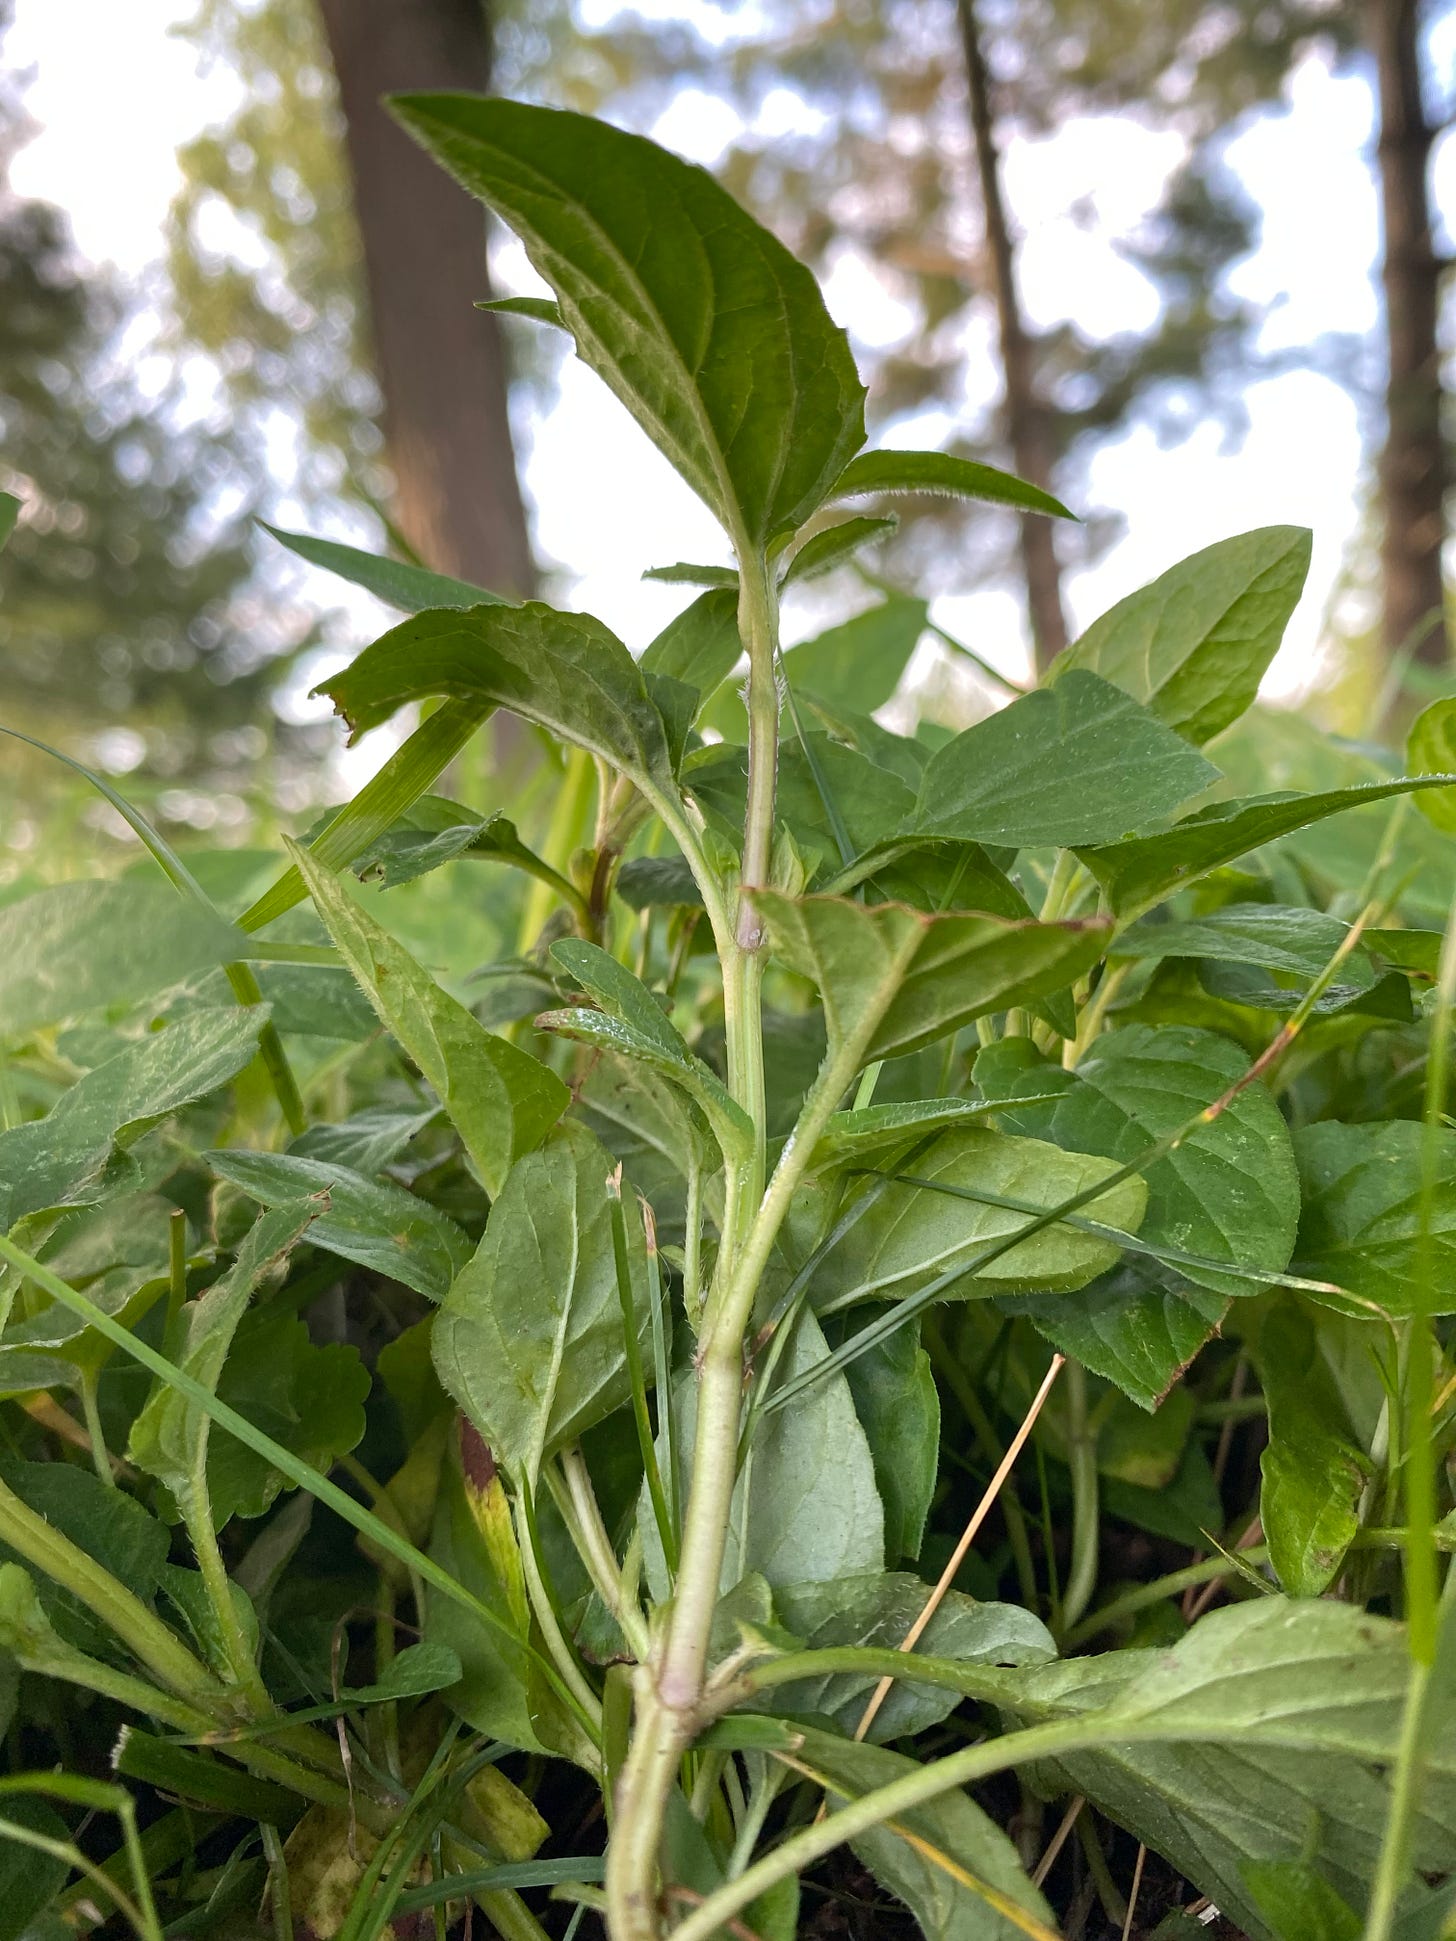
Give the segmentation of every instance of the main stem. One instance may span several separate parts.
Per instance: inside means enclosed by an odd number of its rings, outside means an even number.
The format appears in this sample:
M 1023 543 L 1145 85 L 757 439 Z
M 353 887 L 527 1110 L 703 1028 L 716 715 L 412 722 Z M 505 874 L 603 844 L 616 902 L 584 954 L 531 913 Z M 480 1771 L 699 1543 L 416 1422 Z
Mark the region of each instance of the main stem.
M 730 1089 L 754 1125 L 752 1152 L 728 1165 L 722 1245 L 701 1328 L 695 1452 L 675 1596 L 659 1651 L 637 1673 L 635 1734 L 621 1777 L 606 1882 L 612 1941 L 654 1941 L 660 1931 L 656 1876 L 665 1812 L 681 1754 L 695 1736 L 734 1488 L 743 1373 L 743 1340 L 762 1268 L 775 1226 L 765 1194 L 766 1123 L 761 1024 L 762 926 L 750 895 L 770 878 L 778 753 L 777 592 L 763 553 L 740 550 L 740 630 L 749 658 L 748 792 L 740 887 L 731 936 L 719 934 Z

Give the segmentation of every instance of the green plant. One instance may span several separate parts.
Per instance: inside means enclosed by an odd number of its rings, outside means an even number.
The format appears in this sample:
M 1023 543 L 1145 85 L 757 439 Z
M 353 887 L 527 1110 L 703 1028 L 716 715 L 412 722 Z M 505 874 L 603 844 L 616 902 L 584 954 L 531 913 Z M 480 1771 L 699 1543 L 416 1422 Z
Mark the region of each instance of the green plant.
M 0 1463 L 0 1635 L 14 1665 L 84 1689 L 123 1730 L 116 1775 L 170 1800 L 103 1870 L 137 1931 L 159 1933 L 145 1872 L 189 1934 L 264 1892 L 274 1932 L 375 1936 L 404 1915 L 477 1903 L 507 1937 L 542 1935 L 535 1887 L 605 1916 L 613 1941 L 797 1932 L 801 1881 L 843 1845 L 931 1937 L 1048 1935 L 1058 1916 L 1001 1821 L 1019 1787 L 1024 1840 L 1052 1797 L 1088 1802 L 1087 1880 L 1115 1902 L 1100 1829 L 1129 1833 L 1254 1935 L 1434 1933 L 1453 1903 L 1456 1816 L 1450 1478 L 1456 1147 L 1444 1095 L 1455 957 L 1440 931 L 1451 881 L 1446 716 L 1418 725 L 1410 774 L 1249 709 L 1304 581 L 1308 535 L 1272 528 L 1207 549 L 1111 610 L 1030 694 L 965 730 L 893 735 L 877 721 L 927 621 L 904 594 L 812 643 L 780 650 L 782 589 L 871 545 L 886 521 L 832 508 L 927 489 L 1063 515 L 1030 485 L 943 454 L 864 451 L 863 398 L 848 347 L 806 272 L 706 176 L 639 139 L 573 115 L 468 97 L 408 96 L 394 105 L 408 128 L 519 233 L 555 296 L 514 306 L 562 328 L 722 522 L 734 565 L 665 569 L 707 587 L 637 659 L 602 624 L 309 539 L 288 541 L 411 613 L 323 688 L 359 735 L 418 701 L 431 709 L 361 794 L 289 855 L 180 858 L 113 792 L 153 860 L 121 883 L 65 883 L 0 908 L 2 1380 L 15 1456 Z M 542 768 L 507 817 L 429 791 L 496 708 L 542 732 Z M 534 1858 L 550 1836 L 548 1756 L 602 1795 L 606 1848 Z M 223 1855 L 194 1876 L 176 1815 L 200 1814 Z M 1241 770 L 1302 786 L 1237 794 Z

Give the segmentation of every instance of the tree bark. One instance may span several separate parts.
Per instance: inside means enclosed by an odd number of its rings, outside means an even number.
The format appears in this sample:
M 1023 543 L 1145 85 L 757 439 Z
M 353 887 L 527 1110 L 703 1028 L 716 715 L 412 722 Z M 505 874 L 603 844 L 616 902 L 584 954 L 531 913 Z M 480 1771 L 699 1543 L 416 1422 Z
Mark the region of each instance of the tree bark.
M 996 311 L 1005 388 L 1004 409 L 1005 431 L 1016 471 L 1030 482 L 1049 489 L 1054 453 L 1045 411 L 1037 392 L 1033 346 L 1022 316 L 1015 281 L 1014 253 L 1002 191 L 989 77 L 972 0 L 956 0 L 967 78 L 971 129 L 984 217 L 987 256 Z M 1042 515 L 1026 514 L 1020 519 L 1020 547 L 1037 668 L 1042 671 L 1067 644 L 1068 636 L 1062 601 L 1060 570 L 1050 521 Z
M 1418 40 L 1421 10 L 1419 0 L 1365 0 L 1366 38 L 1375 62 L 1379 108 L 1378 152 L 1384 239 L 1382 278 L 1388 340 L 1387 433 L 1379 467 L 1382 518 L 1383 640 L 1389 655 L 1415 647 L 1419 659 L 1440 666 L 1448 661 L 1442 565 L 1448 468 L 1441 424 L 1442 391 L 1437 333 L 1440 270 L 1432 239 L 1427 170 L 1432 138 L 1423 103 Z
M 488 90 L 491 76 L 489 25 L 483 0 L 318 0 L 340 90 L 362 244 L 388 455 L 396 481 L 398 524 L 407 541 L 428 565 L 507 595 L 529 596 L 536 581 L 510 431 L 504 351 L 498 319 L 472 307 L 489 296 L 483 211 L 387 114 L 380 97 L 404 89 Z

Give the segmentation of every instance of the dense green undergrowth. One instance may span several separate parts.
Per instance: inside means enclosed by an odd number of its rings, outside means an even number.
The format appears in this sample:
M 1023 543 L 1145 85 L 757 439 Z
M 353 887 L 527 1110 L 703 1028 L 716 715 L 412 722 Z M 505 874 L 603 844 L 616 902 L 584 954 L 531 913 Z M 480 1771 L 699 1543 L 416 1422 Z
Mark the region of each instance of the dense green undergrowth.
M 66 881 L 0 907 L 1 1674 L 13 1777 L 0 1781 L 4 1934 L 440 1935 L 469 1916 L 518 1941 L 605 1921 L 613 1940 L 921 1931 L 934 1941 L 1130 1931 L 1417 1940 L 1449 1931 L 1456 1900 L 1456 1627 L 1452 1607 L 1456 1139 L 1447 1110 L 1456 764 L 1449 703 L 1427 711 L 1401 764 L 1253 705 L 1305 577 L 1308 535 L 1282 527 L 1229 538 L 1117 605 L 1029 692 L 967 729 L 892 733 L 879 719 L 928 623 L 923 602 L 884 588 L 858 619 L 781 653 L 780 594 L 882 537 L 896 493 L 941 491 L 1059 517 L 1056 501 L 999 471 L 941 454 L 865 450 L 860 381 L 809 275 L 704 174 L 605 124 L 499 101 L 411 96 L 398 115 L 521 239 L 555 296 L 508 306 L 564 330 L 721 522 L 735 565 L 664 569 L 702 591 L 637 655 L 600 624 L 314 540 L 283 538 L 409 615 L 324 687 L 357 735 L 426 704 L 373 783 L 288 853 L 174 851 L 97 776 L 149 854 L 121 878 Z M 432 792 L 497 709 L 535 731 L 484 808 Z

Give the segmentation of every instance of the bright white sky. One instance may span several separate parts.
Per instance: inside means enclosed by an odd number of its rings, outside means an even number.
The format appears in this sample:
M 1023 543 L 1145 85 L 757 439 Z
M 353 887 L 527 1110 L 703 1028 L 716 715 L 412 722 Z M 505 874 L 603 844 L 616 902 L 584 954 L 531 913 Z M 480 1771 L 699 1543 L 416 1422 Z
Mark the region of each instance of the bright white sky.
M 199 76 L 191 50 L 166 30 L 192 10 L 185 0 L 18 0 L 6 62 L 36 69 L 27 105 L 44 129 L 13 167 L 14 188 L 64 206 L 84 254 L 138 276 L 159 256 L 161 223 L 176 182 L 175 147 L 228 105 L 233 85 L 227 75 Z M 1353 404 L 1333 383 L 1302 373 L 1261 382 L 1248 395 L 1252 432 L 1237 451 L 1224 452 L 1215 426 L 1167 452 L 1141 427 L 1100 452 L 1093 471 L 1094 500 L 1125 512 L 1129 535 L 1068 590 L 1078 625 L 1182 556 L 1223 536 L 1266 523 L 1305 523 L 1315 532 L 1312 580 L 1270 684 L 1276 692 L 1295 692 L 1311 674 L 1324 611 L 1358 517 L 1361 453 Z M 1308 62 L 1295 74 L 1286 112 L 1260 120 L 1233 143 L 1230 160 L 1265 213 L 1261 247 L 1238 271 L 1240 289 L 1272 307 L 1265 338 L 1270 349 L 1329 331 L 1365 331 L 1376 316 L 1371 274 L 1378 239 L 1376 199 L 1368 165 L 1372 114 L 1367 86 Z M 525 467 L 543 550 L 576 575 L 570 598 L 640 645 L 682 602 L 681 591 L 642 585 L 641 568 L 672 559 L 722 556 L 716 525 L 590 373 L 568 364 L 556 408 L 536 429 Z M 1100 334 L 1149 322 L 1149 293 L 1142 279 L 1075 219 L 1072 202 L 1091 195 L 1101 218 L 1126 229 L 1154 202 L 1177 141 L 1120 121 L 1079 123 L 1049 143 L 1015 145 L 1006 160 L 1009 195 L 1025 234 L 1020 273 L 1028 311 L 1043 324 L 1072 315 Z M 1024 665 L 1016 603 L 1009 595 L 983 593 L 945 600 L 937 616 L 1008 670 Z M 831 278 L 830 307 L 868 343 L 894 338 L 895 307 L 869 275 Z M 701 98 L 676 103 L 653 132 L 673 146 L 709 162 L 731 132 Z M 1437 203 L 1456 209 L 1456 166 L 1449 143 L 1436 159 Z M 1438 88 L 1450 87 L 1456 36 L 1443 34 L 1435 50 Z M 899 442 L 922 442 L 935 425 L 907 432 Z

